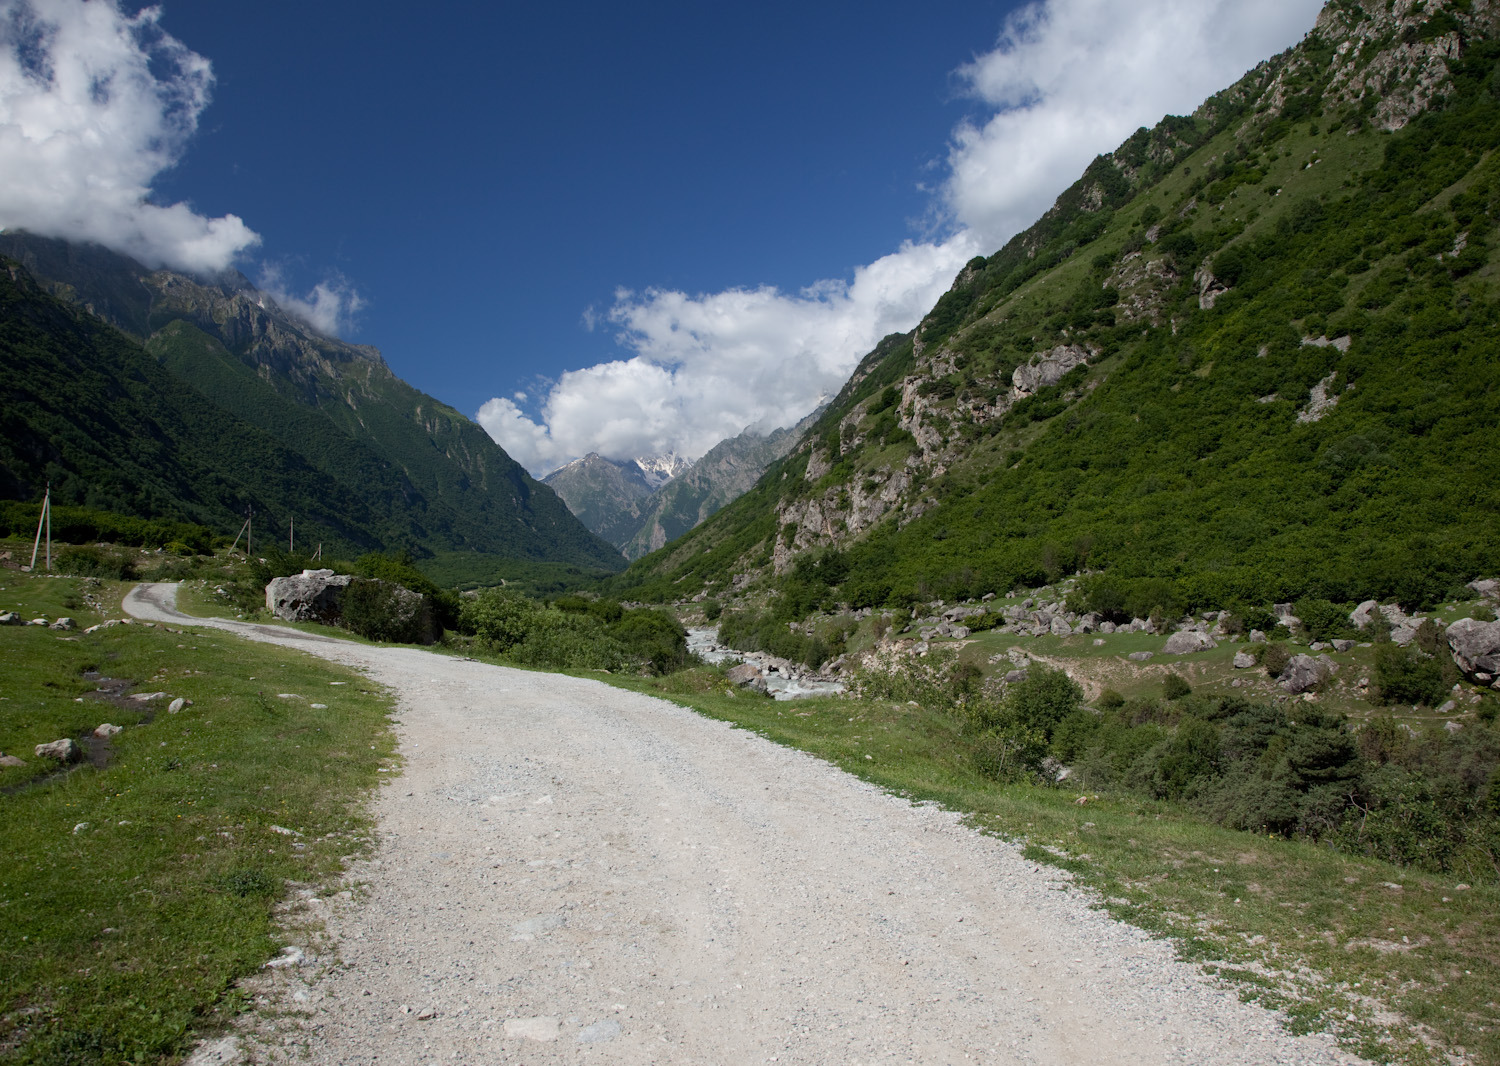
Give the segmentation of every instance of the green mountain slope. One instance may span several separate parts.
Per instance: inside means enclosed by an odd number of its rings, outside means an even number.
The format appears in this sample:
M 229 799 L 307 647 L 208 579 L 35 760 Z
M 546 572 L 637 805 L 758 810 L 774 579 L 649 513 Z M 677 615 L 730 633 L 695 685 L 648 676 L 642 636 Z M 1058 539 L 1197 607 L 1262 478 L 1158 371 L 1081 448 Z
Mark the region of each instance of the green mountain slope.
M 239 276 L 203 282 L 168 271 L 151 272 L 112 252 L 17 234 L 0 235 L 0 252 L 17 256 L 55 294 L 134 334 L 161 366 L 219 413 L 259 430 L 358 504 L 338 526 L 314 527 L 321 500 L 298 490 L 254 494 L 269 527 L 283 528 L 294 517 L 308 538 L 318 535 L 340 547 L 405 549 L 417 556 L 472 556 L 475 568 L 488 569 L 495 558 L 532 559 L 614 570 L 624 562 L 612 548 L 582 527 L 553 493 L 533 480 L 471 420 L 397 379 L 375 350 L 322 337 L 292 320 Z M 6 492 L 37 494 L 42 469 L 17 460 Z M 39 402 L 66 409 L 66 382 L 56 382 L 59 393 L 33 397 Z M 68 483 L 63 493 L 88 492 Z
M 1087 569 L 1096 595 L 1173 609 L 1282 601 L 1306 594 L 1343 602 L 1368 596 L 1427 605 L 1474 576 L 1500 571 L 1500 434 L 1496 226 L 1500 213 L 1500 58 L 1493 5 L 1461 1 L 1415 8 L 1337 0 L 1301 45 L 1261 65 L 1187 118 L 1170 118 L 1095 161 L 1046 216 L 991 257 L 974 259 L 911 336 L 886 339 L 796 449 L 743 498 L 615 580 L 622 592 L 661 598 L 763 584 L 778 590 L 788 618 L 829 601 L 859 605 L 963 598 Z
M 372 516 L 358 496 L 264 433 L 226 413 L 156 364 L 133 340 L 89 314 L 42 293 L 25 271 L 12 262 L 0 269 L 0 495 L 27 499 L 49 478 L 58 501 L 135 514 L 178 518 L 234 531 L 247 508 L 289 498 L 305 499 L 304 521 L 335 544 L 361 548 L 379 547 Z

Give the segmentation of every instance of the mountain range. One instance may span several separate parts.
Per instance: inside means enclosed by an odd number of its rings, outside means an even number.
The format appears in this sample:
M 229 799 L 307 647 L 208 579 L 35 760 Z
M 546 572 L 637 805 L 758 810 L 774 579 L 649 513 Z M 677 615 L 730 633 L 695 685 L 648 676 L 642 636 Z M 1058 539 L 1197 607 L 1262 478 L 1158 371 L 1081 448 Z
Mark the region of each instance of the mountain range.
M 1262 63 L 1188 116 L 1170 116 L 1096 159 L 1043 217 L 992 255 L 973 258 L 913 332 L 889 337 L 864 359 L 839 395 L 748 493 L 606 583 L 617 594 L 668 601 L 704 592 L 766 605 L 788 620 L 821 608 L 959 600 L 1078 574 L 1094 607 L 1140 614 L 1313 598 L 1429 604 L 1500 568 L 1500 388 L 1497 220 L 1500 216 L 1500 17 L 1489 0 L 1386 4 L 1383 0 L 1332 0 L 1302 43 Z
M 385 549 L 443 563 L 444 574 L 494 573 L 497 560 L 548 562 L 607 572 L 625 564 L 615 549 L 583 528 L 552 491 L 536 482 L 470 419 L 400 380 L 375 349 L 324 337 L 285 312 L 238 273 L 200 279 L 169 270 L 153 270 L 102 247 L 9 232 L 0 235 L 0 425 L 0 495 L 37 500 L 49 481 L 56 501 L 147 516 L 185 519 L 233 534 L 253 508 L 257 528 L 280 539 L 295 521 L 300 541 L 345 556 Z
M 627 559 L 637 559 L 685 533 L 752 487 L 768 466 L 792 449 L 819 412 L 815 412 L 797 426 L 777 428 L 766 434 L 752 427 L 721 442 L 694 463 L 675 456 L 612 460 L 593 453 L 570 463 L 543 478 L 591 531 L 620 548 Z

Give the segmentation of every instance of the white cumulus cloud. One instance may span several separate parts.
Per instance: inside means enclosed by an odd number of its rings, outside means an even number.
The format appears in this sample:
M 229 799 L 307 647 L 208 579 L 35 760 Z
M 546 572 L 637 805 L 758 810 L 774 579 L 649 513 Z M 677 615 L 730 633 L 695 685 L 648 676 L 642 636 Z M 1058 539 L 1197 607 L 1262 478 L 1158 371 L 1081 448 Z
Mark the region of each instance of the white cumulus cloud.
M 977 251 L 966 233 L 942 243 L 912 244 L 855 271 L 852 281 L 824 281 L 792 295 L 768 286 L 692 296 L 676 291 L 621 292 L 608 316 L 632 357 L 562 374 L 542 403 L 539 419 L 530 419 L 514 401 L 499 396 L 487 402 L 475 416 L 497 442 L 533 473 L 545 472 L 591 450 L 615 459 L 674 452 L 694 458 L 753 423 L 768 428 L 792 424 L 841 388 L 857 359 L 888 333 L 908 330 L 943 292 L 956 272 Z
M 0 229 L 24 229 L 44 235 L 102 243 L 152 266 L 164 265 L 191 271 L 218 271 L 260 239 L 237 215 L 207 218 L 185 204 L 160 205 L 151 201 L 151 183 L 178 161 L 209 98 L 214 77 L 209 62 L 159 28 L 160 8 L 148 7 L 127 16 L 114 0 L 0 0 Z
M 991 253 L 1038 218 L 1096 155 L 1114 149 L 1137 128 L 1190 110 L 1261 61 L 1297 42 L 1315 20 L 1322 0 L 1039 0 L 1008 18 L 994 47 L 956 72 L 962 89 L 985 113 L 955 128 L 933 205 L 951 235 L 945 240 L 910 244 L 854 272 L 853 281 L 825 279 L 796 294 L 765 287 L 692 295 L 679 291 L 622 292 L 606 316 L 588 309 L 586 325 L 614 322 L 631 357 L 564 374 L 554 383 L 533 419 L 513 399 L 493 398 L 476 415 L 497 442 L 536 474 L 593 450 L 614 459 L 674 451 L 694 458 L 747 425 L 789 425 L 840 388 L 858 361 L 883 335 L 913 328 L 971 256 Z
M 1098 154 L 1114 149 L 1140 126 L 1152 126 L 1166 114 L 1185 114 L 1262 61 L 1292 45 L 1312 26 L 1323 0 L 1050 0 L 1025 7 L 1008 19 L 996 47 L 959 69 L 959 80 L 969 94 L 992 111 L 985 120 L 965 122 L 954 133 L 942 197 L 957 224 L 973 229 L 990 252 L 1035 221 Z
M 256 283 L 259 289 L 272 297 L 284 310 L 326 336 L 336 337 L 354 327 L 354 315 L 365 306 L 365 301 L 347 278 L 336 274 L 317 284 L 304 296 L 298 296 L 291 292 L 281 269 L 274 264 L 263 264 Z

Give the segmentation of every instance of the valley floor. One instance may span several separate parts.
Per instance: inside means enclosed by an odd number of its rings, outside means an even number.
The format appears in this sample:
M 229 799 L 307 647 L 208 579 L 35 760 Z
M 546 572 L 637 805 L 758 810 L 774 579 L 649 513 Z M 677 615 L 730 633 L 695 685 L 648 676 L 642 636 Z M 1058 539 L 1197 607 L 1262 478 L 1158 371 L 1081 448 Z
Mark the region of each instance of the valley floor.
M 1325 1036 L 1292 1037 L 1274 1016 L 1174 958 L 1172 946 L 1104 915 L 1062 872 L 1026 861 L 1017 847 L 964 827 L 952 813 L 898 799 L 819 760 L 666 702 L 583 679 L 509 669 L 406 648 L 363 646 L 284 629 L 186 617 L 174 610 L 175 585 L 149 585 L 128 596 L 126 610 L 144 619 L 222 628 L 306 650 L 364 671 L 399 696 L 401 771 L 376 797 L 379 846 L 351 872 L 352 902 L 303 902 L 342 960 L 337 966 L 287 965 L 261 990 L 281 1019 L 250 1040 L 253 1056 L 330 1063 L 585 1061 L 599 1054 L 618 1062 L 1354 1063 Z

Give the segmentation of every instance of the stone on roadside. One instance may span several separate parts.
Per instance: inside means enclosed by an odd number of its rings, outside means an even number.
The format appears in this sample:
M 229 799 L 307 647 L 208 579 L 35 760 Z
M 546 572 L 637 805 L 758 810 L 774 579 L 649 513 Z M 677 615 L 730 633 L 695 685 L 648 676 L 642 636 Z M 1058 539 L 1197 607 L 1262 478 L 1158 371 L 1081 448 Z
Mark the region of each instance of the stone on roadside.
M 1236 653 L 1233 659 L 1233 667 L 1236 669 L 1246 669 L 1251 668 L 1256 665 L 1255 656 L 1248 652 L 1242 651 Z
M 98 726 L 92 731 L 92 735 L 97 738 L 107 738 L 115 735 L 123 731 L 123 727 L 108 723 L 103 723 Z
M 1217 647 L 1217 642 L 1205 633 L 1197 630 L 1181 630 L 1171 635 L 1167 640 L 1162 650 L 1164 654 L 1180 655 L 1193 653 L 1210 649 Z
M 71 738 L 64 738 L 56 741 L 36 745 L 34 751 L 37 758 L 51 758 L 68 765 L 82 759 L 82 751 L 78 744 Z

